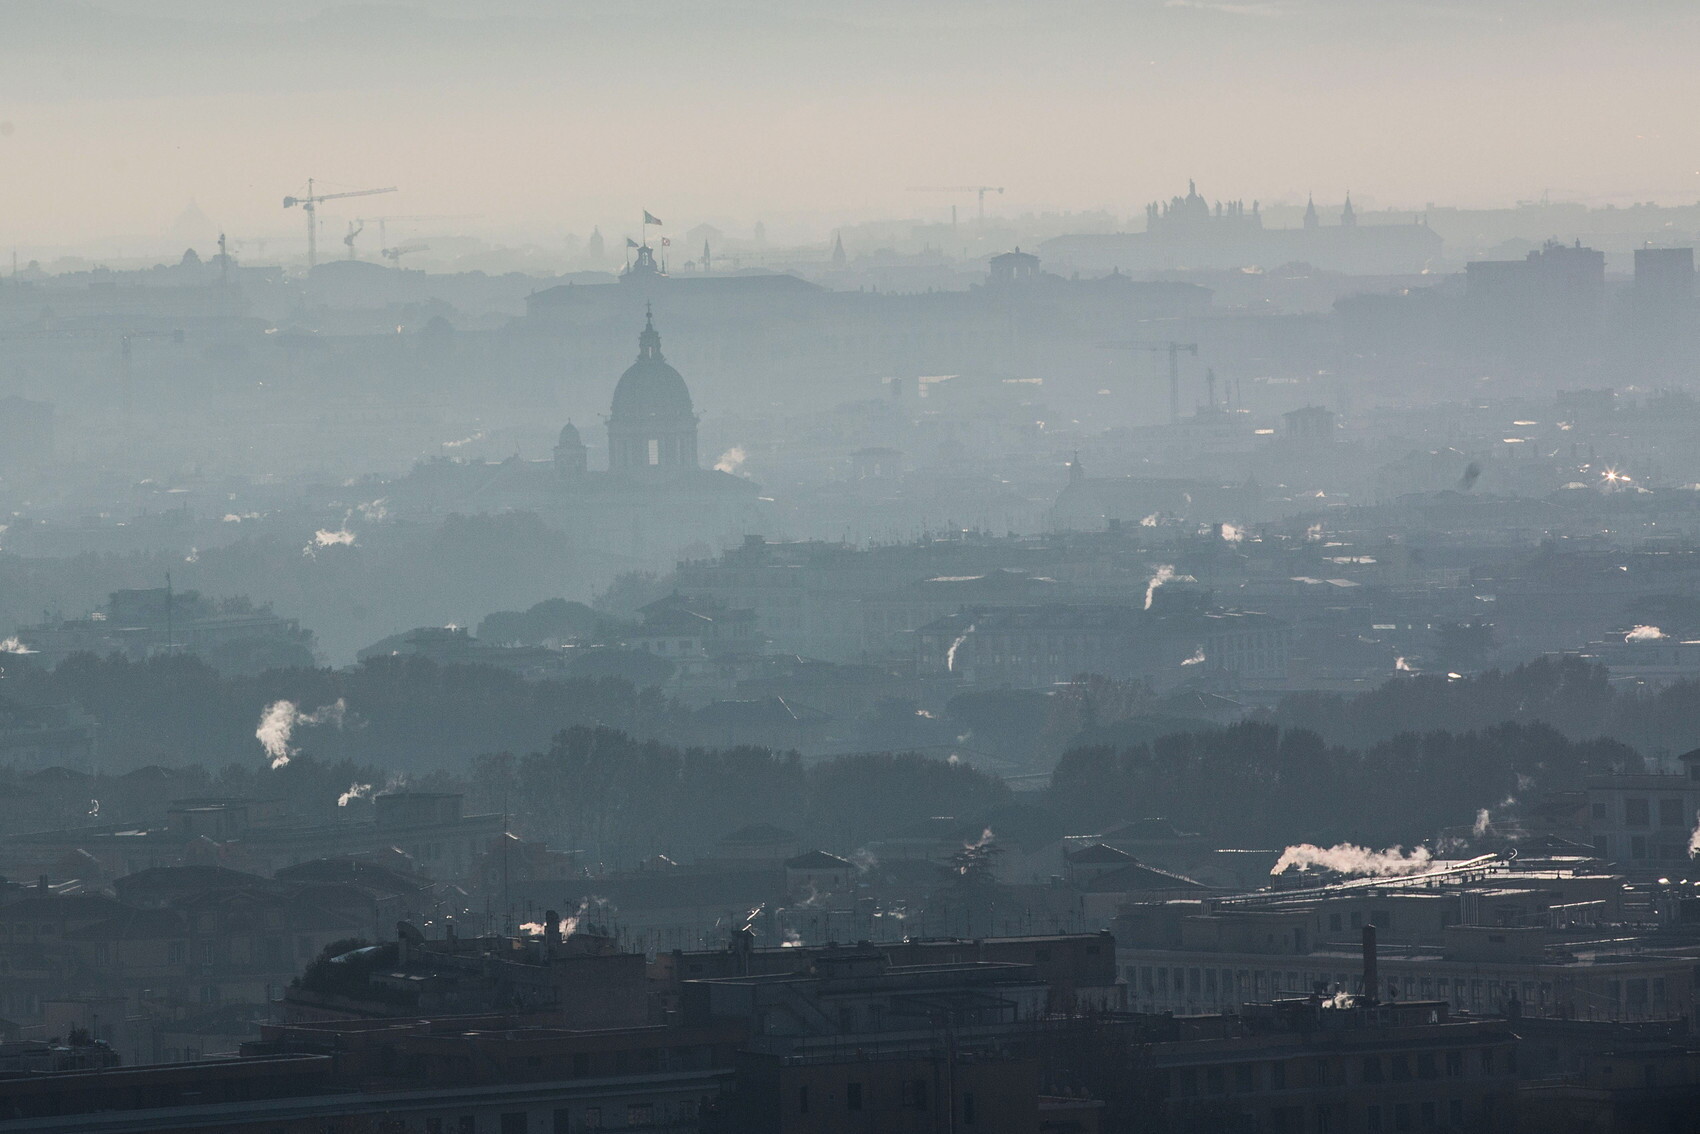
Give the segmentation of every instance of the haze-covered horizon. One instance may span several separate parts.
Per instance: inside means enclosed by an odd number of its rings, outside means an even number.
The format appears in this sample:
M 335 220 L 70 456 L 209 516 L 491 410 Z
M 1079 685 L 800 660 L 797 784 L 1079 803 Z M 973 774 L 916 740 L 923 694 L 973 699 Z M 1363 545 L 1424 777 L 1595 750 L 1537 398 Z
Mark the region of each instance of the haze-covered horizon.
M 13 3 L 0 10 L 0 148 L 11 171 L 6 203 L 16 245 L 73 248 L 163 232 L 191 201 L 229 232 L 257 239 L 299 240 L 299 217 L 279 205 L 314 176 L 321 192 L 396 185 L 383 213 L 466 216 L 465 228 L 508 241 L 545 242 L 619 222 L 641 204 L 683 228 L 700 221 L 813 239 L 842 223 L 885 215 L 947 220 L 950 204 L 971 213 L 973 194 L 912 193 L 914 187 L 997 184 L 989 213 L 1103 210 L 1128 218 L 1193 177 L 1210 197 L 1290 201 L 1352 194 L 1361 207 L 1500 206 L 1543 197 L 1596 204 L 1700 200 L 1700 128 L 1688 113 L 1694 82 L 1686 69 L 1697 20 L 1684 5 L 1286 3 L 826 4 L 531 4 L 307 5 L 116 2 L 74 4 Z

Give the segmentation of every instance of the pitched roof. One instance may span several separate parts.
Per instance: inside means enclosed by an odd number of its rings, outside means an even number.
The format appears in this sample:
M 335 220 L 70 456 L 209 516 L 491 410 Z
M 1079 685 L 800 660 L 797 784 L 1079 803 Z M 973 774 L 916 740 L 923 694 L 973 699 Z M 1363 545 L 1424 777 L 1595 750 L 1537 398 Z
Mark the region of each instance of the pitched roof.
M 784 866 L 788 869 L 816 869 L 854 869 L 854 864 L 839 856 L 819 850 L 811 850 L 785 861 Z
M 1134 856 L 1103 843 L 1095 843 L 1078 850 L 1070 852 L 1065 857 L 1070 864 L 1088 865 L 1103 864 L 1122 864 L 1135 862 Z

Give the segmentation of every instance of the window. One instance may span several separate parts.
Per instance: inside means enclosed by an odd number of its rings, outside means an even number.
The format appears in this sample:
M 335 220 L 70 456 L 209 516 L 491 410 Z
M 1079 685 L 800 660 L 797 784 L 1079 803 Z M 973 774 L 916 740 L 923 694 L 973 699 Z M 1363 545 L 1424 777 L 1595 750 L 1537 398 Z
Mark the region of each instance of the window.
M 1667 797 L 1659 800 L 1659 807 L 1660 825 L 1666 827 L 1687 827 L 1686 823 L 1681 798 Z
M 1419 1054 L 1417 1058 L 1417 1069 L 1418 1079 L 1431 1080 L 1438 1077 L 1438 1071 L 1435 1057 L 1432 1052 Z
M 657 466 L 660 462 L 660 447 L 659 440 L 655 439 L 648 440 L 648 464 L 651 466 Z
M 863 1101 L 862 1082 L 851 1082 L 846 1085 L 846 1110 L 850 1112 L 860 1112 L 863 1108 Z
M 1409 1057 L 1405 1055 L 1395 1055 L 1390 1057 L 1392 1080 L 1397 1081 L 1408 1081 L 1411 1077 L 1411 1073 Z
M 528 1116 L 526 1112 L 509 1112 L 499 1115 L 500 1134 L 527 1134 L 528 1126 Z
M 1235 1067 L 1235 1090 L 1241 1092 L 1249 1092 L 1254 1090 L 1254 1067 L 1250 1064 L 1240 1064 Z
M 1633 797 L 1624 799 L 1625 825 L 1635 827 L 1646 827 L 1650 825 L 1650 807 L 1648 798 Z
M 634 1103 L 627 1106 L 627 1126 L 647 1126 L 652 1124 L 654 1119 L 654 1108 L 652 1104 L 646 1103 Z
M 1380 1083 L 1383 1079 L 1381 1059 L 1377 1056 L 1367 1056 L 1363 1058 L 1362 1073 L 1362 1081 L 1366 1083 Z
M 591 1107 L 584 1110 L 583 1123 L 584 1129 L 602 1129 L 602 1112 L 600 1107 Z
M 477 1127 L 476 1116 L 472 1115 L 462 1115 L 458 1117 L 458 1134 L 477 1134 Z

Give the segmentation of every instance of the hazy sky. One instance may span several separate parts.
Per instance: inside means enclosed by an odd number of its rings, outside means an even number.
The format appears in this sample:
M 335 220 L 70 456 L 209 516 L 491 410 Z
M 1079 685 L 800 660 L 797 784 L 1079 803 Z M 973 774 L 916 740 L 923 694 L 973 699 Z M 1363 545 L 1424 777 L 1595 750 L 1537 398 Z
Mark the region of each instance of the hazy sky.
M 5 154 L 4 211 L 14 243 L 27 247 L 162 231 L 192 199 L 234 234 L 299 234 L 299 217 L 279 207 L 312 174 L 326 187 L 400 186 L 404 191 L 359 211 L 482 214 L 490 231 L 546 239 L 650 208 L 681 229 L 700 219 L 745 226 L 762 216 L 775 230 L 879 213 L 938 214 L 953 198 L 908 193 L 909 186 L 991 183 L 1007 186 L 1000 210 L 1108 207 L 1125 216 L 1196 177 L 1212 196 L 1337 198 L 1343 190 L 1384 205 L 1499 204 L 1540 195 L 1601 201 L 1700 200 L 1700 134 L 1693 63 L 1699 25 L 1686 4 L 1668 3 L 1097 0 L 872 0 L 868 2 L 615 0 L 326 6 L 249 0 L 0 1 L 0 153 Z

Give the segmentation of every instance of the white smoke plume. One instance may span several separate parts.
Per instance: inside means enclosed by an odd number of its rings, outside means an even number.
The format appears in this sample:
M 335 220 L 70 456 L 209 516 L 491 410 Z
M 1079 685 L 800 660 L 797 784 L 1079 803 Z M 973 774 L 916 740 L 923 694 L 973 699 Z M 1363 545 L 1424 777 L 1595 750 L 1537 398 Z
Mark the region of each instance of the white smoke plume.
M 388 516 L 387 503 L 387 498 L 379 498 L 375 500 L 357 505 L 356 509 L 363 519 L 370 522 L 378 522 L 383 520 Z
M 1143 517 L 1140 521 L 1140 526 L 1150 528 L 1158 527 L 1159 517 L 1159 513 L 1153 513 Z
M 198 548 L 192 546 L 185 558 L 185 562 L 191 564 L 199 562 L 200 556 Z
M 1400 656 L 1395 659 L 1395 670 L 1399 672 L 1413 672 L 1412 668 L 1405 657 Z
M 975 624 L 970 624 L 951 644 L 947 650 L 946 660 L 947 664 L 947 672 L 954 672 L 955 662 L 958 649 L 975 630 Z
M 296 704 L 287 700 L 279 700 L 269 704 L 263 712 L 255 734 L 265 750 L 273 770 L 287 765 L 296 751 L 290 743 L 294 729 L 300 726 L 327 724 L 341 728 L 347 709 L 345 699 L 340 698 L 331 705 L 323 706 L 308 713 L 302 713 Z
M 963 843 L 963 850 L 977 850 L 983 848 L 993 841 L 995 836 L 993 831 L 989 826 L 984 828 L 978 839 L 970 843 Z
M 463 447 L 483 439 L 486 435 L 485 431 L 480 430 L 471 435 L 461 439 L 443 442 L 442 447 L 451 449 Z
M 314 547 L 319 548 L 334 546 L 353 546 L 356 540 L 355 534 L 347 528 L 346 524 L 337 530 L 323 529 L 317 530 L 314 535 Z
M 793 929 L 786 929 L 784 939 L 781 943 L 780 948 L 797 948 L 802 947 L 804 943 L 802 937 Z
M 855 865 L 859 873 L 867 873 L 879 866 L 879 859 L 874 853 L 865 847 L 861 847 L 848 856 L 850 861 Z
M 1144 600 L 1143 609 L 1150 610 L 1152 606 L 1156 590 L 1166 583 L 1172 581 L 1175 577 L 1175 568 L 1171 565 L 1160 565 L 1148 582 Z
M 543 923 L 539 922 L 525 922 L 520 924 L 518 928 L 521 935 L 528 936 L 542 936 L 545 931 L 545 927 Z
M 1182 660 L 1181 666 L 1189 666 L 1203 663 L 1206 659 L 1204 648 L 1201 645 L 1197 647 L 1192 655 Z
M 1341 843 L 1329 848 L 1322 848 L 1309 843 L 1287 847 L 1271 871 L 1271 875 L 1280 875 L 1292 866 L 1303 872 L 1315 868 L 1347 874 L 1392 877 L 1421 872 L 1432 866 L 1433 856 L 1426 847 L 1418 846 L 1407 855 L 1400 846 L 1378 851 L 1348 843 Z
M 91 799 L 88 814 L 91 817 L 98 817 L 100 813 L 100 801 L 97 799 Z
M 1318 522 L 1309 526 L 1306 530 L 1305 537 L 1307 541 L 1318 541 L 1322 539 L 1323 533 L 1323 528 L 1322 523 Z
M 1636 625 L 1623 636 L 1626 643 L 1656 641 L 1666 636 L 1659 627 L 1647 625 Z
M 1223 540 L 1232 543 L 1242 542 L 1245 538 L 1244 530 L 1235 524 L 1225 522 L 1221 524 L 1220 533 Z
M 1491 814 L 1488 808 L 1480 808 L 1477 812 L 1475 821 L 1472 828 L 1472 835 L 1478 839 L 1485 836 L 1491 829 Z
M 373 784 L 352 783 L 348 789 L 339 795 L 337 803 L 338 807 L 347 807 L 352 800 L 369 797 L 373 789 Z
M 246 513 L 227 513 L 222 518 L 222 522 L 229 523 L 240 523 L 246 520 L 254 520 L 262 517 L 262 513 L 258 512 L 248 512 Z
M 717 471 L 735 475 L 747 459 L 747 452 L 742 446 L 733 446 L 724 452 L 713 467 Z
M 1688 855 L 1691 859 L 1700 856 L 1700 811 L 1696 812 L 1696 826 L 1691 835 L 1687 850 Z
M 0 654 L 28 655 L 38 652 L 28 646 L 18 636 L 14 635 L 0 641 Z

